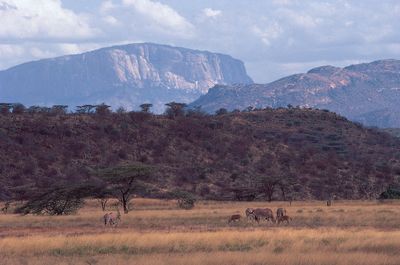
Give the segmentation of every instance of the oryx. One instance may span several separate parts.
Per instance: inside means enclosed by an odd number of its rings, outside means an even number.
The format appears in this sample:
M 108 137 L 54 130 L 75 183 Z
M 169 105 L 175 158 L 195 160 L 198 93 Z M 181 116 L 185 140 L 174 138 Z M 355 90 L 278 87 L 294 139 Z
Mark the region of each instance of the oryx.
M 107 225 L 116 227 L 119 223 L 121 220 L 121 215 L 119 211 L 119 209 L 117 209 L 117 213 L 116 216 L 113 212 L 107 213 L 103 216 L 104 224 L 106 227 Z

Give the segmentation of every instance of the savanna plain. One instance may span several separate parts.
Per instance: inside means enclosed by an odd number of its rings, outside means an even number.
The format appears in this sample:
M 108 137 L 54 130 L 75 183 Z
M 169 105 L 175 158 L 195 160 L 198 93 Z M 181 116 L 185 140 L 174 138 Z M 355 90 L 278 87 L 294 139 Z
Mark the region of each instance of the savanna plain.
M 138 264 L 142 265 L 169 264 L 182 265 L 186 264 L 233 265 L 245 264 L 260 265 L 265 264 L 288 265 L 333 265 L 337 264 L 360 265 L 400 265 L 400 203 L 392 201 L 383 202 L 373 201 L 334 201 L 331 207 L 320 201 L 287 203 L 289 202 L 226 202 L 200 201 L 193 210 L 179 210 L 174 201 L 146 199 L 134 199 L 131 212 L 122 215 L 122 219 L 117 227 L 105 227 L 102 218 L 104 213 L 96 200 L 87 201 L 85 207 L 73 216 L 41 216 L 5 214 L 0 215 L 0 264 L 31 264 L 35 265 L 56 264 Z M 247 207 L 271 208 L 275 212 L 278 207 L 284 207 L 293 221 L 288 224 L 275 224 L 265 221 L 259 223 L 245 218 L 244 212 Z M 242 214 L 241 221 L 228 223 L 228 218 L 234 214 Z M 115 211 L 115 202 L 109 202 L 107 212 Z

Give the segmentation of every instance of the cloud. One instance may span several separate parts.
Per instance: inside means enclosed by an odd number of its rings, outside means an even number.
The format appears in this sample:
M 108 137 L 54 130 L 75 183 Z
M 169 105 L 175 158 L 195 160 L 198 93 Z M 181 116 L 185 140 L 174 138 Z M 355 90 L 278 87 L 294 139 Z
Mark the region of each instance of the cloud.
M 203 14 L 207 17 L 214 18 L 220 16 L 222 12 L 221 10 L 215 10 L 211 8 L 206 8 L 202 10 Z
M 56 54 L 55 53 L 48 50 L 43 50 L 38 47 L 33 47 L 29 49 L 29 51 L 30 55 L 34 57 L 36 59 L 48 58 L 56 56 Z
M 194 26 L 176 11 L 168 5 L 156 1 L 146 0 L 123 0 L 124 5 L 133 7 L 135 11 L 143 16 L 149 20 L 153 25 L 162 30 L 168 30 L 169 33 L 179 35 L 185 37 L 192 37 L 194 34 Z
M 104 22 L 105 22 L 109 25 L 114 26 L 120 25 L 120 23 L 114 16 L 108 15 L 106 16 L 105 16 L 102 18 Z
M 98 31 L 89 25 L 87 19 L 83 16 L 74 13 L 73 11 L 63 8 L 60 0 L 37 0 L 33 1 L 25 0 L 0 0 L 0 41 L 36 39 L 75 39 L 90 38 L 96 35 Z
M 21 56 L 24 52 L 24 49 L 21 47 L 16 45 L 0 44 L 0 58 L 9 58 L 17 56 Z M 1 4 L 0 6 L 1 8 Z
M 229 54 L 244 61 L 250 75 L 258 82 L 267 82 L 292 73 L 305 71 L 321 63 L 325 64 L 342 65 L 348 62 L 363 62 L 386 58 L 400 58 L 398 19 L 400 15 L 400 5 L 398 0 L 376 1 L 372 0 L 358 1 L 339 0 L 335 1 L 325 0 L 286 0 L 252 1 L 208 0 L 195 1 L 191 0 L 0 0 L 0 68 L 10 67 L 15 64 L 35 59 L 87 51 L 91 49 L 136 41 L 162 43 Z
M 282 34 L 283 30 L 281 26 L 276 22 L 274 22 L 262 28 L 256 25 L 252 26 L 252 31 L 256 36 L 260 38 L 263 43 L 268 46 L 270 46 L 273 40 L 277 39 Z
M 116 8 L 117 7 L 112 0 L 107 0 L 103 2 L 102 3 L 100 7 L 100 12 L 103 14 L 107 13 L 112 10 Z
M 54 50 L 60 54 L 78 54 L 92 50 L 93 50 L 97 49 L 101 47 L 101 45 L 94 43 L 85 43 L 81 44 L 71 43 L 61 43 L 54 46 Z

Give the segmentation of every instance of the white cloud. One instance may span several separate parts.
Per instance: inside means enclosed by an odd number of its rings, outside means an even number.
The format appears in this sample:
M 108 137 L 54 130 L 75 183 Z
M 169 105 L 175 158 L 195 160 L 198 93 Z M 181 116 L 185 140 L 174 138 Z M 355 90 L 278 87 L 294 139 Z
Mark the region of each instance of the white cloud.
M 244 61 L 250 75 L 258 82 L 265 82 L 299 71 L 304 71 L 321 63 L 339 65 L 347 61 L 370 61 L 385 58 L 399 58 L 400 54 L 399 42 L 400 32 L 397 28 L 400 11 L 399 0 L 372 1 L 326 0 L 286 0 L 252 1 L 252 5 L 245 1 L 219 0 L 203 0 L 199 1 L 185 0 L 0 0 L 0 68 L 9 67 L 19 63 L 35 59 L 81 52 L 118 43 L 147 42 L 164 43 L 191 48 L 208 50 L 229 54 Z
M 0 39 L 6 40 L 17 39 L 21 40 L 32 39 L 63 39 L 67 38 L 76 39 L 89 38 L 94 36 L 98 32 L 88 24 L 87 19 L 83 16 L 75 14 L 73 11 L 63 8 L 60 0 L 0 0 Z
M 9 58 L 23 55 L 24 51 L 25 50 L 21 47 L 17 45 L 0 44 L 0 58 Z M 1 8 L 1 4 L 0 6 Z
M 116 8 L 117 7 L 112 0 L 107 0 L 103 2 L 100 7 L 100 12 L 104 14 L 105 13 L 107 13 L 112 10 Z
M 206 8 L 204 9 L 203 10 L 203 14 L 207 17 L 215 18 L 216 17 L 220 16 L 222 12 L 221 10 L 215 10 L 210 8 Z
M 114 16 L 108 15 L 102 18 L 104 22 L 106 22 L 108 25 L 115 26 L 119 25 L 120 23 Z
M 86 43 L 82 44 L 70 43 L 62 43 L 57 45 L 56 44 L 55 50 L 57 50 L 59 54 L 77 54 L 97 49 L 101 47 L 101 45 L 94 43 Z
M 156 1 L 146 0 L 123 0 L 124 5 L 134 7 L 135 11 L 149 19 L 152 22 L 159 28 L 164 30 L 168 30 L 172 34 L 180 35 L 183 37 L 192 37 L 194 33 L 194 26 L 176 11 L 168 5 Z
M 252 31 L 256 36 L 260 38 L 263 43 L 268 46 L 272 45 L 272 41 L 278 38 L 279 38 L 283 31 L 282 27 L 276 22 L 272 22 L 274 23 L 271 23 L 265 27 L 260 27 L 256 25 L 252 26 Z
M 31 55 L 35 58 L 41 59 L 44 58 L 48 58 L 56 56 L 56 54 L 55 53 L 48 50 L 42 49 L 38 47 L 33 47 L 29 49 L 30 56 Z

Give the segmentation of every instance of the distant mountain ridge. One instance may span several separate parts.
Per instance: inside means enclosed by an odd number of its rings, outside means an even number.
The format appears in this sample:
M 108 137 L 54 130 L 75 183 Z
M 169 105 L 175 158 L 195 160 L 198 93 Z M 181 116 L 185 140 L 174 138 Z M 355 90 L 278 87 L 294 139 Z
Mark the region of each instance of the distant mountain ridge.
M 73 107 L 80 104 L 91 104 L 104 102 L 115 107 L 123 106 L 130 109 L 144 103 L 154 103 L 156 111 L 161 111 L 166 103 L 171 101 L 190 102 L 207 92 L 209 88 L 217 84 L 252 83 L 251 79 L 247 74 L 243 62 L 233 58 L 227 55 L 189 49 L 149 43 L 142 43 L 110 47 L 75 55 L 71 55 L 25 63 L 0 72 L 0 102 L 18 102 L 28 105 L 41 105 L 66 104 Z
M 400 60 L 389 59 L 354 65 L 342 68 L 331 66 L 323 66 L 312 69 L 306 73 L 292 75 L 267 84 L 259 84 L 224 86 L 218 85 L 208 91 L 209 92 L 191 104 L 193 106 L 200 106 L 208 112 L 213 112 L 220 108 L 225 108 L 229 110 L 238 109 L 243 109 L 249 106 L 258 107 L 284 107 L 288 105 L 326 109 L 336 112 L 350 119 L 361 122 L 367 125 L 383 127 L 400 127 Z

